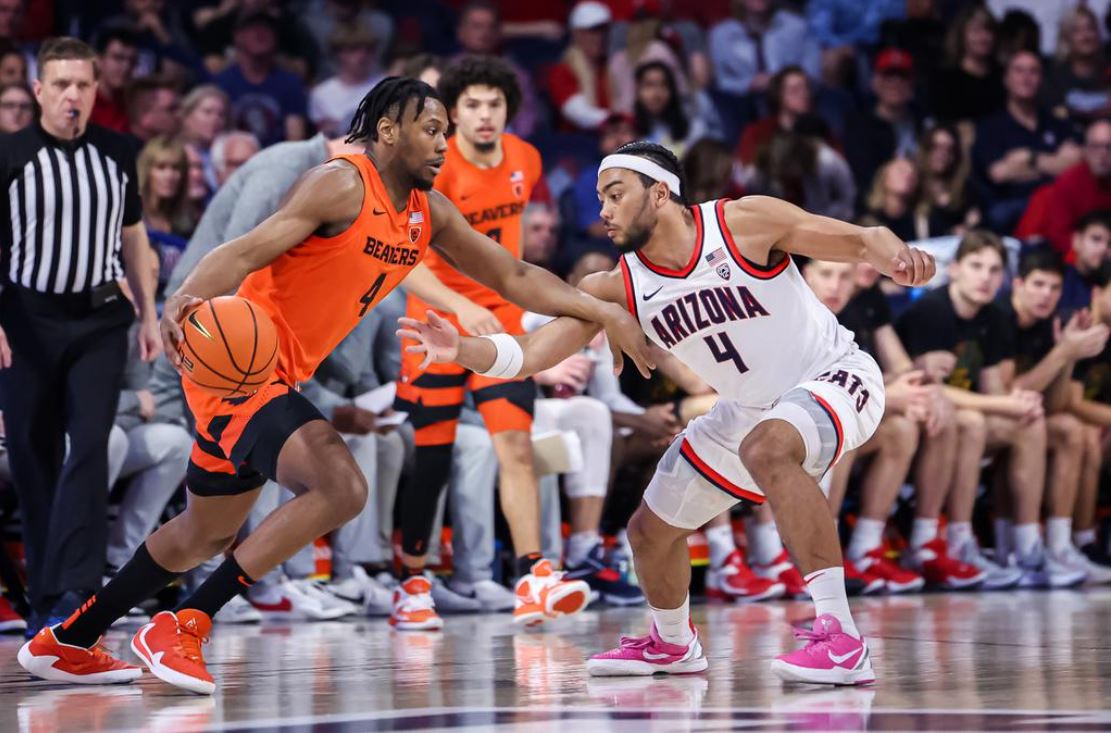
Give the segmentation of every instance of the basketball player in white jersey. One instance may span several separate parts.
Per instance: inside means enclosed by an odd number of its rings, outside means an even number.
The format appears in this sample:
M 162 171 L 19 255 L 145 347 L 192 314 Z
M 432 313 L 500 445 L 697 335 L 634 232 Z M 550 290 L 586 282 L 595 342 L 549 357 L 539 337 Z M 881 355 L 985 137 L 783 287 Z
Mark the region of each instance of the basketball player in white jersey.
M 833 684 L 861 684 L 875 681 L 867 646 L 853 621 L 845 593 L 842 557 L 833 517 L 818 482 L 841 454 L 862 444 L 874 433 L 885 408 L 881 370 L 810 291 L 789 254 L 836 261 L 866 261 L 904 286 L 925 284 L 936 272 L 932 257 L 903 243 L 885 227 L 864 228 L 810 214 L 786 202 L 763 196 L 685 206 L 679 162 L 664 147 L 635 141 L 602 160 L 597 185 L 606 230 L 622 254 L 619 268 L 585 279 L 579 286 L 596 297 L 624 304 L 637 317 L 649 339 L 688 365 L 716 389 L 721 398 L 708 414 L 693 421 L 667 451 L 628 528 L 639 580 L 651 606 L 652 625 L 646 637 L 623 637 L 618 648 L 591 658 L 586 665 L 592 675 L 643 675 L 700 672 L 708 666 L 689 614 L 687 535 L 739 501 L 770 502 L 784 541 L 806 578 L 817 616 L 811 629 L 795 631 L 808 644 L 773 661 L 773 669 L 783 680 Z M 597 325 L 563 317 L 528 335 L 464 338 L 431 312 L 427 323 L 404 319 L 399 335 L 419 341 L 407 348 L 432 362 L 455 361 L 477 372 L 505 378 L 532 374 L 554 365 L 585 345 L 598 330 Z

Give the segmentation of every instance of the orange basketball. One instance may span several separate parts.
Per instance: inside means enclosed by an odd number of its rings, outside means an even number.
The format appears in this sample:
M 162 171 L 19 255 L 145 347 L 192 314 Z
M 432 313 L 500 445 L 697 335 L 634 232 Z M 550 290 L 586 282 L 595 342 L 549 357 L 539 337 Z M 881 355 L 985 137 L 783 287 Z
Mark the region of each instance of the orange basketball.
M 215 395 L 234 398 L 250 395 L 269 382 L 278 359 L 278 338 L 275 326 L 266 313 L 248 300 L 237 296 L 224 296 L 207 300 L 187 313 L 181 324 L 184 335 L 179 351 L 182 358 L 181 371 L 196 385 Z

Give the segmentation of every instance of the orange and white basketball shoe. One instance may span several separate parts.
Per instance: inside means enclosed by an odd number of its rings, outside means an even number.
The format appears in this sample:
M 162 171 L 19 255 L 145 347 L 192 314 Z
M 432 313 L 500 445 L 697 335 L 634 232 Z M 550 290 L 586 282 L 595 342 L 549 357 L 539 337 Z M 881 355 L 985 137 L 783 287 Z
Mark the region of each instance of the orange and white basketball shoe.
M 140 658 L 155 676 L 171 685 L 196 693 L 210 695 L 215 691 L 215 684 L 206 667 L 201 648 L 207 642 L 212 623 L 208 615 L 196 609 L 184 609 L 178 612 L 164 611 L 155 615 L 149 623 L 140 628 L 131 640 L 131 649 Z
M 590 587 L 585 580 L 565 580 L 563 572 L 555 570 L 549 560 L 542 559 L 534 563 L 530 572 L 519 579 L 515 585 L 516 600 L 514 612 L 514 622 L 532 626 L 565 615 L 571 615 L 582 611 L 589 604 L 591 595 Z
M 435 631 L 443 628 L 443 619 L 436 613 L 432 593 L 432 585 L 428 578 L 419 575 L 408 578 L 394 590 L 393 609 L 388 623 L 396 629 L 403 631 L 414 630 Z
M 18 662 L 30 674 L 48 681 L 84 684 L 108 684 L 132 682 L 142 676 L 142 668 L 123 662 L 111 655 L 99 642 L 88 648 L 61 643 L 54 636 L 54 627 L 45 627 L 21 647 L 17 655 Z

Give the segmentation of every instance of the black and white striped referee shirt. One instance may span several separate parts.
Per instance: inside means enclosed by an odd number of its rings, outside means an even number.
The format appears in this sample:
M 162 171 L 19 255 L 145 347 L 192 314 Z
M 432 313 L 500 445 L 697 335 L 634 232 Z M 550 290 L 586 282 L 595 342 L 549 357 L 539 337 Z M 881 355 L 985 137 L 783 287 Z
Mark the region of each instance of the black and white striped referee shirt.
M 2 251 L 0 261 L 5 283 L 10 283 L 43 293 L 82 293 L 123 276 L 121 228 L 141 221 L 142 211 L 138 188 L 135 147 L 131 138 L 90 123 L 82 136 L 67 142 L 50 136 L 37 121 L 20 132 L 0 136 L 0 170 L 6 194 L 3 198 L 9 222 L 0 221 Z

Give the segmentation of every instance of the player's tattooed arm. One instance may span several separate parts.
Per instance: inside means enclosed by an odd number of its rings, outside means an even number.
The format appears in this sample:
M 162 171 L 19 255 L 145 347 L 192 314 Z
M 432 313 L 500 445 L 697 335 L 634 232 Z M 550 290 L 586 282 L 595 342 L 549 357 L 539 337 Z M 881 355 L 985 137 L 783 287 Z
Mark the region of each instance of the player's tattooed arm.
M 844 262 L 867 262 L 903 286 L 923 285 L 931 280 L 936 270 L 933 257 L 921 250 L 909 247 L 886 227 L 862 227 L 827 217 L 811 214 L 789 202 L 766 196 L 748 196 L 725 204 L 726 224 L 742 255 L 760 265 L 777 261 L 777 252 L 803 255 L 821 260 Z
M 623 366 L 622 353 L 627 354 L 646 378 L 655 363 L 640 325 L 622 304 L 624 297 L 623 289 L 614 297 L 601 297 L 589 291 L 585 280 L 577 289 L 547 271 L 516 258 L 500 245 L 472 229 L 453 204 L 440 193 L 433 191 L 429 195 L 433 224 L 432 245 L 452 264 L 465 274 L 527 310 L 547 315 L 572 317 L 600 324 L 606 330 L 617 371 Z
M 357 169 L 350 164 L 334 161 L 309 170 L 296 183 L 277 211 L 250 231 L 214 249 L 203 257 L 175 293 L 168 298 L 164 307 L 161 328 L 164 351 L 175 366 L 181 361 L 176 347 L 182 337 L 179 322 L 187 309 L 204 300 L 235 291 L 247 275 L 262 268 L 315 233 L 330 234 L 348 227 L 358 216 L 363 200 L 363 185 Z

